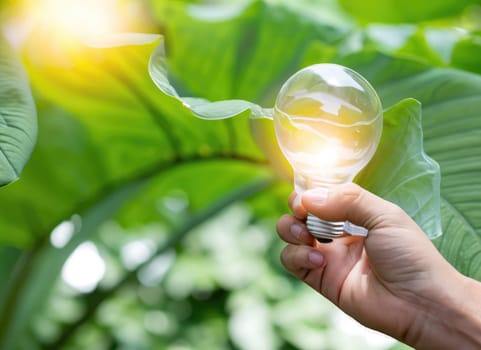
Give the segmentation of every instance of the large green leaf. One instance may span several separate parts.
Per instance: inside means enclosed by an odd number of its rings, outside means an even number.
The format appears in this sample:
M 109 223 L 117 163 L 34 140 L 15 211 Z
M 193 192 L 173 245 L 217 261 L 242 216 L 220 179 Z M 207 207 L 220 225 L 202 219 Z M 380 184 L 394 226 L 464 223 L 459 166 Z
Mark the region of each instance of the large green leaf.
M 231 4 L 214 7 L 193 5 L 180 2 L 155 2 L 155 11 L 163 15 L 169 14 L 166 31 L 166 36 L 176 38 L 167 44 L 169 48 L 169 63 L 166 57 L 165 42 L 161 42 L 152 55 L 149 66 L 150 74 L 157 87 L 166 95 L 181 102 L 184 108 L 192 112 L 195 116 L 205 119 L 222 119 L 242 115 L 260 118 L 271 114 L 270 110 L 264 109 L 254 102 L 272 99 L 275 91 L 271 86 L 280 83 L 278 76 L 293 70 L 299 58 L 298 46 L 303 42 L 324 36 L 326 40 L 332 40 L 340 35 L 335 29 L 312 21 L 297 22 L 297 16 L 289 16 L 289 10 L 283 6 L 272 6 L 260 1 L 255 1 L 246 8 L 243 4 Z M 295 36 L 285 30 L 285 23 L 277 21 L 276 16 L 289 21 L 289 25 L 298 27 Z M 217 61 L 215 65 L 205 62 L 205 57 L 217 56 Z M 270 60 L 258 53 L 270 52 L 274 59 Z M 252 102 L 240 98 L 251 98 Z M 196 33 L 194 41 L 191 33 Z M 217 30 L 220 25 L 224 30 Z M 280 55 L 285 56 L 279 60 Z
M 440 172 L 439 165 L 424 153 L 421 111 L 421 104 L 415 100 L 405 100 L 384 112 L 383 134 L 377 151 L 370 163 L 358 176 L 355 181 L 367 189 L 400 206 L 417 222 L 430 238 L 436 238 L 442 234 L 440 211 Z
M 30 90 L 27 78 L 21 65 L 18 59 L 0 33 L 0 186 L 10 183 L 18 178 L 30 156 L 36 141 L 37 133 L 37 124 L 35 106 Z
M 47 236 L 58 223 L 83 210 L 110 192 L 135 180 L 166 168 L 204 161 L 232 159 L 259 167 L 263 157 L 248 133 L 243 132 L 249 128 L 248 118 L 208 123 L 192 117 L 177 104 L 158 92 L 148 75 L 148 60 L 155 44 L 135 45 L 105 48 L 90 48 L 79 45 L 81 52 L 66 53 L 66 59 L 71 60 L 69 65 L 59 65 L 51 55 L 51 50 L 42 50 L 39 43 L 45 42 L 34 37 L 28 48 L 35 51 L 35 58 L 27 63 L 32 82 L 41 102 L 41 97 L 53 101 L 72 114 L 67 115 L 57 108 L 47 107 L 42 109 L 41 122 L 43 131 L 39 135 L 39 143 L 22 179 L 0 192 L 0 202 L 10 214 L 0 216 L 0 241 L 18 245 L 26 245 L 37 239 Z M 220 177 L 219 184 L 225 184 L 227 189 L 233 183 Z M 252 175 L 257 176 L 254 169 Z
M 18 268 L 11 271 L 10 283 L 0 290 L 0 294 L 7 297 L 0 305 L 0 340 L 16 343 L 15 337 L 23 332 L 30 319 L 25 316 L 36 310 L 35 299 L 29 291 L 45 297 L 50 288 L 40 285 L 48 280 L 41 277 L 48 273 L 52 283 L 67 256 L 81 241 L 90 237 L 102 222 L 115 214 L 127 199 L 131 204 L 120 213 L 120 220 L 131 226 L 151 220 L 168 227 L 178 227 L 217 200 L 223 201 L 226 194 L 252 181 L 264 180 L 271 175 L 265 166 L 262 155 L 248 133 L 249 122 L 247 118 L 209 123 L 193 118 L 180 106 L 158 92 L 148 74 L 148 60 L 154 44 L 117 46 L 106 48 L 89 48 L 79 45 L 81 52 L 65 52 L 69 65 L 59 65 L 49 53 L 36 44 L 43 41 L 33 40 L 28 48 L 35 49 L 36 57 L 26 57 L 27 65 L 38 100 L 40 131 L 38 144 L 22 178 L 0 192 L 0 208 L 10 214 L 0 216 L 0 240 L 4 243 L 20 246 L 34 245 L 23 257 L 17 257 Z M 66 249 L 53 253 L 48 237 L 54 227 L 75 214 L 80 215 L 83 236 L 75 237 Z M 182 193 L 187 200 L 186 211 L 173 222 L 174 214 L 158 204 L 169 200 L 173 193 Z M 241 190 L 240 200 L 248 192 Z M 216 186 L 205 186 L 209 182 Z
M 430 237 L 435 237 L 441 234 L 439 194 L 439 167 L 423 153 L 420 111 L 415 112 L 405 104 L 388 114 L 390 118 L 386 122 L 387 131 L 384 135 L 383 143 L 378 150 L 378 154 L 373 163 L 359 179 L 359 183 L 374 192 L 400 205 L 416 220 Z M 163 43 L 156 49 L 151 60 L 150 71 L 152 77 L 156 84 L 164 94 L 179 98 L 174 88 L 168 80 L 168 69 L 170 65 L 176 67 L 183 61 L 176 56 L 175 51 L 187 52 L 192 51 L 194 55 L 206 58 L 203 52 L 197 52 L 197 46 L 192 46 L 192 41 L 198 45 L 205 31 L 210 33 L 212 24 L 208 23 L 202 26 L 198 24 L 195 31 L 187 32 L 198 40 L 183 35 L 185 42 L 175 41 L 171 65 L 166 56 Z M 197 105 L 188 104 L 184 97 L 184 106 L 191 109 L 194 115 L 201 118 L 210 119 L 234 117 L 247 108 L 247 101 L 239 105 L 238 101 L 223 101 L 212 103 L 204 101 Z M 260 122 L 254 124 L 254 133 L 259 143 L 273 159 L 273 163 L 277 165 L 282 157 L 276 145 L 272 130 L 264 129 Z M 221 22 L 216 24 L 227 30 L 216 30 L 225 36 L 231 26 L 255 9 L 260 17 L 264 16 L 262 3 L 257 2 L 240 15 L 227 23 Z M 197 77 L 185 77 L 180 86 L 193 86 L 207 80 Z M 259 108 L 258 112 L 251 108 L 251 117 L 256 118 L 270 112 Z M 273 7 L 269 13 L 277 11 L 286 11 L 285 7 Z M 242 85 L 244 77 L 239 76 L 238 84 Z M 188 65 L 185 69 L 192 69 L 195 62 Z M 233 45 L 222 47 L 228 52 Z M 398 145 L 410 145 L 410 148 L 402 147 Z M 178 66 L 177 70 L 182 72 L 183 68 Z M 215 61 L 215 57 L 211 57 L 211 61 Z M 202 68 L 207 65 L 203 61 Z M 243 52 L 245 56 L 250 52 Z M 309 36 L 305 40 L 309 42 Z M 238 107 L 237 111 L 233 110 Z
M 20 180 L 0 192 L 0 209 L 5 215 L 0 216 L 0 241 L 21 246 L 34 245 L 22 258 L 15 249 L 4 250 L 2 256 L 7 261 L 0 274 L 3 278 L 18 257 L 12 284 L 28 290 L 0 288 L 0 295 L 13 295 L 13 304 L 1 323 L 16 327 L 15 340 L 28 337 L 23 326 L 14 325 L 16 314 L 23 318 L 34 308 L 30 293 L 45 294 L 45 289 L 29 288 L 51 271 L 56 271 L 67 254 L 61 251 L 39 264 L 40 257 L 50 256 L 48 236 L 54 226 L 75 214 L 83 214 L 86 234 L 71 242 L 70 249 L 96 229 L 89 224 L 92 213 L 96 226 L 123 206 L 116 218 L 125 225 L 135 226 L 155 221 L 170 227 L 181 224 L 219 199 L 245 182 L 265 177 L 264 157 L 255 146 L 249 133 L 249 121 L 245 115 L 232 119 L 206 122 L 197 118 L 175 98 L 159 92 L 147 76 L 148 57 L 154 45 L 117 47 L 108 49 L 76 47 L 80 53 L 64 52 L 44 37 L 44 41 L 31 38 L 28 69 L 40 104 L 40 128 L 39 143 Z M 336 60 L 359 71 L 374 83 L 382 98 L 384 106 L 390 106 L 405 98 L 413 96 L 422 102 L 425 148 L 441 165 L 443 174 L 441 203 L 444 235 L 435 242 L 443 254 L 460 270 L 481 280 L 480 265 L 480 153 L 479 114 L 480 76 L 449 69 L 433 69 L 417 60 L 367 52 L 340 59 L 336 57 L 336 45 L 343 32 L 321 24 L 316 19 L 283 7 L 256 2 L 252 6 L 212 18 L 185 5 L 164 0 L 170 12 L 155 11 L 166 29 L 167 49 L 170 63 L 168 77 L 180 95 L 198 97 L 209 100 L 244 99 L 269 107 L 282 81 L 308 61 Z M 263 192 L 252 203 L 258 215 L 278 215 L 285 211 L 286 185 Z M 406 101 L 385 112 L 387 119 L 394 124 L 405 117 L 419 122 L 419 106 L 414 101 Z M 121 205 L 125 199 L 131 200 L 128 206 Z M 409 54 L 418 49 L 412 45 Z M 145 181 L 146 187 L 135 186 Z M 122 193 L 136 196 L 115 196 Z
M 91 143 L 95 145 L 98 162 L 103 171 L 91 184 L 91 190 L 82 192 L 84 201 L 95 193 L 95 188 L 101 188 L 101 184 L 128 178 L 155 162 L 156 152 L 143 152 L 143 157 L 128 153 L 127 140 L 139 140 L 152 149 L 164 149 L 160 157 L 167 160 L 202 150 L 203 154 L 213 154 L 217 150 L 226 155 L 226 148 L 237 155 L 258 157 L 258 153 L 249 151 L 245 154 L 246 149 L 253 150 L 253 146 L 245 147 L 245 143 L 238 141 L 233 144 L 231 137 L 224 138 L 226 125 L 231 121 L 220 121 L 208 123 L 192 118 L 192 114 L 170 96 L 152 93 L 152 85 L 141 81 L 134 71 L 139 70 L 147 61 L 136 59 L 136 68 L 126 62 L 132 59 L 132 52 L 143 51 L 138 47 L 87 50 L 91 58 L 104 63 L 88 67 L 80 62 L 74 69 L 44 68 L 40 71 L 32 68 L 32 76 L 45 95 L 76 114 L 89 132 Z M 171 70 L 176 80 L 182 82 L 183 90 L 200 91 L 203 85 L 213 90 L 202 91 L 201 97 L 220 99 L 225 97 L 242 98 L 251 98 L 255 101 L 272 101 L 273 90 L 280 85 L 278 75 L 284 76 L 296 69 L 309 49 L 315 43 L 316 33 L 298 40 L 298 45 L 305 50 L 298 50 L 294 61 L 286 55 L 287 64 L 280 59 L 274 61 L 278 64 L 268 66 L 269 74 L 259 77 L 260 84 L 248 84 L 275 48 L 287 47 L 290 39 L 287 35 L 280 35 L 274 44 L 269 45 L 267 40 L 283 23 L 271 20 L 270 14 L 278 12 L 286 16 L 290 13 L 283 7 L 256 2 L 239 15 L 233 18 L 207 22 L 183 13 L 184 8 L 178 4 L 171 8 L 172 22 L 166 22 L 167 36 L 179 37 L 171 49 L 172 55 Z M 410 83 L 402 94 L 400 89 L 392 92 L 393 81 L 403 83 L 409 77 L 421 75 L 428 71 L 428 66 L 407 59 L 395 61 L 399 66 L 388 65 L 388 56 L 358 56 L 352 65 L 377 84 L 385 105 L 392 105 L 400 99 L 412 96 L 417 97 L 415 91 L 418 87 L 425 92 L 422 84 Z M 238 41 L 233 40 L 228 46 L 228 38 L 239 37 L 247 29 L 246 23 L 261 23 L 256 26 L 257 36 L 266 40 L 243 50 L 243 54 L 253 59 L 237 63 Z M 62 204 L 54 206 L 56 213 L 47 217 L 54 218 L 47 228 L 72 213 L 79 198 L 67 200 L 59 194 L 69 192 L 62 188 L 56 196 Z M 208 38 L 208 34 L 222 32 L 225 37 L 221 51 L 205 52 L 207 45 L 200 45 L 201 40 Z M 115 94 L 121 96 L 143 112 L 135 114 L 124 108 L 115 109 L 107 102 L 116 100 Z M 245 141 L 246 118 L 239 118 L 231 123 L 236 126 L 236 137 Z M 200 49 L 199 59 L 192 62 L 188 67 L 192 72 L 183 73 L 182 64 L 194 52 L 195 42 Z M 317 27 L 317 35 L 321 40 L 336 37 L 332 28 Z M 231 51 L 229 64 L 225 67 L 218 64 L 217 55 L 224 56 Z M 299 25 L 300 21 L 297 16 L 291 16 L 286 27 Z M 28 227 L 16 227 L 17 237 L 22 237 L 20 231 L 30 231 Z M 88 103 L 77 91 L 89 91 Z M 190 31 L 181 31 L 181 24 L 194 26 Z M 123 84 L 128 84 L 129 90 L 135 92 L 135 96 L 129 95 Z M 214 79 L 215 84 L 205 84 L 207 76 Z M 73 91 L 71 86 L 75 86 L 75 98 L 67 98 Z M 102 121 L 95 119 L 90 115 L 103 115 Z M 94 84 L 89 77 L 93 75 L 99 77 Z M 119 129 L 119 125 L 129 125 L 128 130 Z M 309 22 L 305 30 L 312 28 L 314 22 Z M 134 132 L 141 132 L 141 136 L 129 136 Z M 215 70 L 223 72 L 216 79 Z M 123 149 L 122 159 L 119 159 L 119 149 Z M 268 88 L 264 88 L 263 81 L 271 84 Z M 236 65 L 242 67 L 237 70 L 231 70 Z M 184 135 L 188 135 L 188 142 L 184 142 Z M 138 99 L 142 100 L 143 106 L 137 104 Z M 119 132 L 124 133 L 123 139 L 119 138 Z M 104 86 L 97 82 L 108 81 Z M 49 229 L 37 230 L 42 232 L 46 233 Z M 323 30 L 330 34 L 322 36 Z M 99 61 L 97 55 L 105 56 Z M 132 130 L 132 125 L 136 125 L 137 129 Z M 175 124 L 176 129 L 168 127 Z M 92 96 L 100 97 L 92 100 Z
M 422 102 L 423 116 L 424 144 L 426 152 L 438 162 L 441 168 L 442 179 L 441 186 L 441 213 L 443 221 L 443 236 L 435 242 L 441 251 L 460 271 L 481 280 L 481 261 L 479 257 L 481 246 L 481 166 L 481 76 L 450 68 L 433 68 L 421 62 L 372 52 L 366 52 L 352 55 L 339 61 L 358 71 L 370 80 L 379 93 L 384 104 L 388 105 L 403 98 L 413 97 Z
M 299 62 L 314 63 L 316 53 L 320 60 L 327 57 L 358 71 L 374 84 L 382 99 L 384 106 L 391 106 L 403 99 L 413 97 L 422 102 L 425 151 L 440 164 L 443 177 L 441 197 L 444 235 L 438 242 L 445 242 L 440 249 L 461 271 L 474 275 L 479 267 L 474 258 L 481 247 L 479 240 L 481 221 L 478 195 L 480 183 L 479 165 L 480 141 L 477 113 L 479 100 L 480 76 L 446 68 L 431 68 L 429 60 L 422 62 L 412 54 L 417 50 L 414 46 L 406 47 L 401 53 L 404 57 L 399 57 L 368 51 L 346 57 L 335 58 L 334 53 L 324 54 L 330 49 L 329 42 L 322 38 L 318 40 L 305 40 Z M 234 96 L 231 89 L 216 93 L 208 89 L 219 89 L 223 86 L 231 87 L 230 81 L 226 84 L 206 84 L 210 77 L 215 75 L 216 69 L 223 70 L 219 63 L 219 57 L 223 57 L 223 51 L 202 49 L 208 45 L 199 45 L 207 40 L 206 34 L 217 31 L 227 37 L 230 29 L 234 44 L 238 32 L 228 27 L 239 18 L 233 18 L 229 21 L 206 21 L 203 26 L 190 17 L 187 10 L 186 19 L 177 20 L 175 12 L 172 21 L 166 20 L 166 39 L 169 44 L 169 37 L 179 38 L 168 52 L 170 66 L 183 86 L 187 86 L 193 94 L 211 99 L 220 99 L 231 97 L 240 97 L 256 102 L 273 100 L 262 98 L 262 94 L 249 95 L 250 91 L 242 89 Z M 472 247 L 471 259 L 457 244 L 462 241 Z M 187 65 L 187 56 L 192 57 L 198 51 L 203 64 L 197 63 L 195 59 Z M 189 31 L 180 29 L 189 26 L 189 19 L 196 23 L 195 30 Z M 265 43 L 269 50 L 255 55 L 270 57 L 271 47 Z M 224 43 L 229 39 L 224 39 L 222 48 L 229 52 L 230 46 Z M 432 188 L 433 184 L 423 179 L 427 190 Z M 253 66 L 256 60 L 248 60 L 249 64 Z M 285 30 L 292 28 L 286 21 Z M 306 55 L 310 55 L 310 60 L 303 60 Z M 231 72 L 230 78 L 237 71 L 227 70 Z M 405 57 L 408 52 L 414 58 Z M 425 204 L 421 201 L 417 203 L 421 207 Z M 238 76 L 238 81 L 242 81 L 243 76 Z M 279 86 L 277 82 L 271 89 Z M 260 52 L 264 51 L 255 45 Z M 201 90 L 203 85 L 207 91 Z
M 344 36 L 345 31 L 324 24 L 315 19 L 292 10 L 288 7 L 263 1 L 251 1 L 248 6 L 235 7 L 227 6 L 218 7 L 191 5 L 176 1 L 153 2 L 154 12 L 165 27 L 168 65 L 163 58 L 161 49 L 153 63 L 157 70 L 152 73 L 159 85 L 166 84 L 166 76 L 181 96 L 192 96 L 213 101 L 236 99 L 245 100 L 271 108 L 281 84 L 298 69 L 307 48 L 315 41 L 335 43 Z M 172 94 L 172 88 L 164 85 L 165 91 Z
M 459 14 L 466 6 L 478 2 L 475 0 L 447 0 L 432 2 L 424 2 L 413 0 L 406 0 L 401 2 L 394 0 L 368 0 L 364 1 L 348 0 L 338 0 L 346 12 L 364 22 L 414 22 L 430 20 L 444 17 L 448 17 Z

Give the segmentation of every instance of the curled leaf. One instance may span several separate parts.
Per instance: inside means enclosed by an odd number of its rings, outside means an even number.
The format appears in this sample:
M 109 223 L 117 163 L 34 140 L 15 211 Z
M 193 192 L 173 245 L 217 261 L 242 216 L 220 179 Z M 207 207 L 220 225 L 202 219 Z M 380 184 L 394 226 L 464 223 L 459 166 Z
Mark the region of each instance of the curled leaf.
M 149 72 L 152 79 L 158 88 L 166 95 L 181 102 L 183 106 L 199 118 L 213 120 L 230 118 L 248 113 L 253 118 L 263 118 L 270 115 L 270 110 L 264 109 L 258 105 L 248 101 L 236 99 L 212 102 L 205 99 L 179 96 L 176 90 L 171 84 L 168 77 L 167 61 L 166 56 L 164 41 L 162 40 L 155 50 L 150 59 L 149 66 Z
M 5 185 L 18 179 L 18 178 L 30 156 L 36 141 L 37 131 L 37 123 L 35 106 L 26 75 L 22 67 L 17 58 L 5 40 L 0 35 L 0 186 Z

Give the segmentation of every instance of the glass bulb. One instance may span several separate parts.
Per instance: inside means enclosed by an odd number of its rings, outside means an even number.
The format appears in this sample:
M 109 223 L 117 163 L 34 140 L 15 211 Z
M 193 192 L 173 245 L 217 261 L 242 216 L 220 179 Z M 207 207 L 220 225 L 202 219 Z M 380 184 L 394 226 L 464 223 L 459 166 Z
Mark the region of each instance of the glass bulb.
M 367 80 L 351 69 L 335 64 L 317 64 L 303 69 L 288 79 L 279 92 L 274 109 L 275 130 L 279 146 L 294 170 L 294 186 L 297 194 L 309 189 L 350 182 L 374 155 L 382 133 L 382 107 L 379 97 Z M 340 223 L 336 223 L 336 230 Z

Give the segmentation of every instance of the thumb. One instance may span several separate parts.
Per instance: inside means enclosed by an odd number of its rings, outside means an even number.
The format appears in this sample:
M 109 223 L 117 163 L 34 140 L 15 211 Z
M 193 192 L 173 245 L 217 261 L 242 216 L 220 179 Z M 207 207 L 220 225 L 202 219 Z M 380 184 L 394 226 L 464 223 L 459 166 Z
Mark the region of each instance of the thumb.
M 398 206 L 375 195 L 355 184 L 350 183 L 348 184 L 338 185 L 327 188 L 321 188 L 304 192 L 302 196 L 302 205 L 308 212 L 322 219 L 330 221 L 348 221 L 354 224 L 365 227 L 369 230 L 376 228 L 387 223 L 391 226 L 406 226 L 414 223 L 410 217 Z

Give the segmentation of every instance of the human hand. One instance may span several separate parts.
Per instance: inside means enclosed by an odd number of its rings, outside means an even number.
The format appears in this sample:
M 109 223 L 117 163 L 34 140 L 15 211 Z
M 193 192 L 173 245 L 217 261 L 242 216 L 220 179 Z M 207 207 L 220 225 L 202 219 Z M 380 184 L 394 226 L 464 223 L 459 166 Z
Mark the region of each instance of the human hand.
M 481 296 L 481 288 L 479 284 L 459 274 L 441 255 L 415 222 L 399 207 L 374 195 L 353 184 L 332 186 L 328 191 L 324 189 L 307 191 L 301 197 L 293 193 L 288 202 L 295 216 L 286 215 L 280 218 L 277 227 L 280 237 L 288 243 L 281 255 L 281 261 L 287 270 L 326 297 L 344 311 L 368 327 L 381 331 L 419 349 L 450 349 L 459 345 L 461 340 L 465 341 L 463 349 L 478 348 L 481 343 L 466 334 L 466 329 L 474 328 L 479 334 L 478 321 L 465 308 L 466 288 L 473 291 L 472 297 Z M 304 223 L 307 212 L 329 221 L 348 221 L 368 229 L 368 237 L 343 236 L 328 244 L 320 244 L 308 232 Z M 469 320 L 469 326 L 460 320 Z

